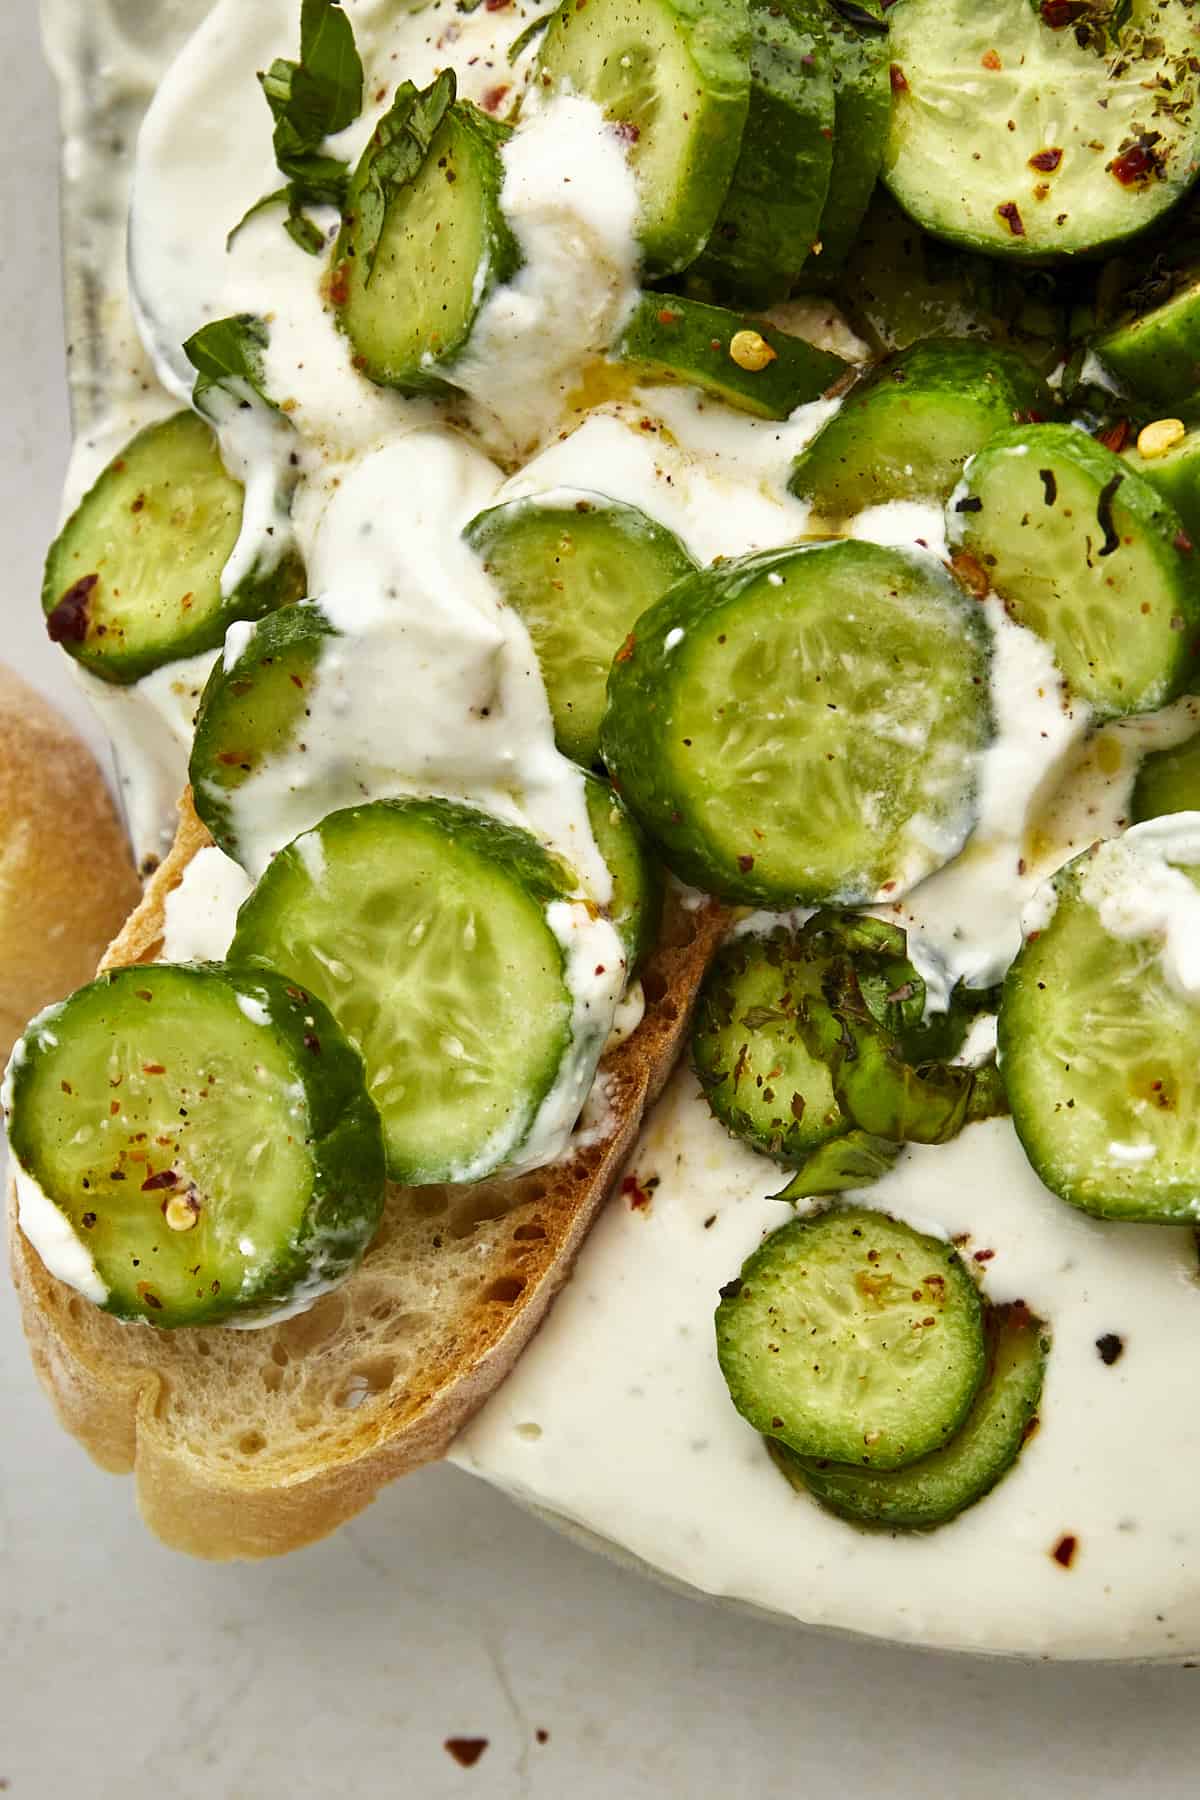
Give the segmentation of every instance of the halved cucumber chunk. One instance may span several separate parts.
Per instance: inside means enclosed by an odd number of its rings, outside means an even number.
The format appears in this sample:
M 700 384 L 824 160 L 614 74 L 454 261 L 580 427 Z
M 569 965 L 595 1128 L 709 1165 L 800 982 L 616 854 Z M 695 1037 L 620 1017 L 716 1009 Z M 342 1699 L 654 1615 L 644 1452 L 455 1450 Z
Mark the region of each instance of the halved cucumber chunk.
M 167 1328 L 250 1321 L 311 1301 L 350 1272 L 373 1237 L 383 1211 L 384 1159 L 379 1117 L 367 1093 L 362 1062 L 316 996 L 271 972 L 206 965 L 155 965 L 124 968 L 103 976 L 33 1022 L 12 1061 L 8 1124 L 13 1156 L 66 1222 L 94 1273 L 105 1311 Z
M 984 1327 L 988 1353 L 988 1373 L 961 1427 L 944 1447 L 901 1470 L 866 1470 L 798 1457 L 783 1444 L 769 1439 L 767 1447 L 777 1465 L 796 1489 L 809 1492 L 828 1510 L 851 1523 L 891 1530 L 929 1530 L 944 1524 L 986 1496 L 1012 1467 L 1036 1422 L 1051 1340 L 1045 1326 L 1019 1304 L 985 1308 Z
M 612 894 L 606 910 L 623 947 L 631 979 L 657 942 L 665 892 L 663 873 L 634 817 L 608 782 L 589 775 L 585 792 L 589 821 L 596 844 L 612 878 Z
M 516 1159 L 529 1139 L 540 1108 L 572 1054 L 597 1059 L 604 1039 L 577 1043 L 563 951 L 546 911 L 570 892 L 567 874 L 530 835 L 465 806 L 439 800 L 388 800 L 337 811 L 279 853 L 239 913 L 231 960 L 278 969 L 320 995 L 364 1057 L 369 1091 L 382 1116 L 390 1178 L 408 1185 L 475 1180 Z
M 705 303 L 668 294 L 643 293 L 613 353 L 617 359 L 633 366 L 646 381 L 691 384 L 729 405 L 762 418 L 785 419 L 799 406 L 820 396 L 851 367 L 841 358 L 780 330 L 768 322 Z
M 987 578 L 1017 622 L 1046 639 L 1073 692 L 1105 718 L 1157 710 L 1185 689 L 1197 665 L 1200 606 L 1195 556 L 1174 508 L 1124 461 L 1076 427 L 1043 424 L 1000 433 L 974 458 L 947 515 L 952 536 Z
M 1200 812 L 1200 731 L 1181 744 L 1146 756 L 1140 765 L 1133 789 L 1131 815 L 1135 824 L 1181 812 Z
M 1194 546 L 1200 546 L 1200 428 L 1184 432 L 1164 450 L 1146 456 L 1138 446 L 1143 440 L 1153 447 L 1156 435 L 1177 431 L 1181 421 L 1153 421 L 1148 429 L 1150 435 L 1139 434 L 1139 440 L 1122 453 L 1126 464 L 1153 487 L 1177 511 L 1185 533 Z M 1184 398 L 1182 393 L 1177 397 L 1181 404 Z
M 881 365 L 850 391 L 842 406 L 795 461 L 789 487 L 797 497 L 810 503 L 821 519 L 841 522 L 869 507 L 907 499 L 946 500 L 960 477 L 967 459 L 996 433 L 1020 419 L 1049 411 L 1050 399 L 1029 363 L 1017 353 L 981 343 L 939 339 L 922 342 Z
M 829 189 L 821 219 L 819 270 L 825 275 L 838 272 L 853 243 L 870 202 L 883 161 L 891 110 L 889 36 L 882 0 L 862 0 L 850 7 L 833 3 L 826 7 L 826 20 L 832 54 L 835 95 L 833 158 Z
M 1200 940 L 1200 815 L 1191 813 L 1136 827 L 1122 838 L 1094 846 L 1055 875 L 1039 928 L 1030 932 L 1005 981 L 999 1020 L 1000 1055 L 1016 1129 L 1031 1164 L 1047 1187 L 1069 1203 L 1101 1218 L 1180 1225 L 1200 1219 L 1200 993 L 1194 985 L 1195 944 Z
M 302 601 L 263 620 L 242 652 L 229 666 L 219 658 L 210 675 L 198 710 L 189 771 L 196 811 L 221 849 L 236 861 L 245 863 L 248 853 L 238 831 L 236 796 L 245 783 L 262 774 L 265 765 L 301 738 L 310 694 L 322 658 L 336 632 L 316 601 Z
M 1200 280 L 1194 271 L 1177 271 L 1175 292 L 1154 308 L 1127 312 L 1117 323 L 1094 339 L 1091 348 L 1112 373 L 1140 399 L 1171 409 L 1195 404 L 1200 386 Z
M 1029 0 L 898 0 L 889 12 L 896 95 L 882 175 L 902 205 L 926 230 L 990 254 L 1040 258 L 1111 247 L 1153 225 L 1195 181 L 1200 150 L 1200 113 L 1197 102 L 1195 16 L 1189 0 L 1131 0 L 1118 31 L 1102 8 L 1035 5 Z
M 641 618 L 613 665 L 601 745 L 613 778 L 667 861 L 684 879 L 726 899 L 784 909 L 796 904 L 857 904 L 900 895 L 959 851 L 973 823 L 977 756 L 990 739 L 989 644 L 981 612 L 932 557 L 853 541 L 763 553 L 719 564 L 679 583 Z
M 674 534 L 637 509 L 585 490 L 560 489 L 541 496 L 509 502 L 478 515 L 463 532 L 507 602 L 518 612 L 529 630 L 545 681 L 559 749 L 585 767 L 596 763 L 609 667 L 640 613 L 696 564 Z
M 986 1361 L 980 1296 L 955 1248 L 882 1213 L 840 1205 L 815 1217 L 792 1221 L 766 1239 L 723 1293 L 716 1315 L 717 1355 L 735 1407 L 753 1427 L 799 1454 L 880 1471 L 905 1467 L 947 1444 L 961 1425 L 983 1381 Z
M 329 291 L 340 325 L 353 347 L 355 365 L 375 383 L 413 393 L 444 391 L 453 385 L 453 364 L 465 353 L 477 318 L 494 288 L 514 276 L 522 256 L 499 204 L 503 173 L 499 151 L 512 129 L 463 101 L 446 111 L 415 174 L 405 182 L 384 184 L 386 210 L 377 243 L 373 242 L 376 222 L 367 200 L 379 182 L 380 144 L 373 137 L 352 177 L 344 223 L 334 249 Z
M 823 0 L 750 0 L 750 102 L 738 161 L 717 222 L 696 271 L 725 293 L 745 304 L 760 305 L 786 298 L 818 239 L 834 158 L 834 68 Z
M 112 684 L 131 684 L 162 665 L 217 647 L 231 621 L 258 617 L 301 596 L 306 580 L 303 564 L 290 552 L 272 564 L 261 561 L 227 594 L 221 578 L 242 530 L 244 489 L 224 468 L 213 429 L 195 413 L 185 411 L 141 431 L 99 477 L 49 550 L 41 595 L 49 635 L 89 670 Z
M 564 0 L 544 36 L 535 79 L 546 94 L 571 90 L 595 101 L 626 143 L 640 193 L 639 237 L 646 271 L 662 277 L 687 266 L 699 255 L 712 231 L 738 160 L 750 93 L 748 0 L 586 0 Z

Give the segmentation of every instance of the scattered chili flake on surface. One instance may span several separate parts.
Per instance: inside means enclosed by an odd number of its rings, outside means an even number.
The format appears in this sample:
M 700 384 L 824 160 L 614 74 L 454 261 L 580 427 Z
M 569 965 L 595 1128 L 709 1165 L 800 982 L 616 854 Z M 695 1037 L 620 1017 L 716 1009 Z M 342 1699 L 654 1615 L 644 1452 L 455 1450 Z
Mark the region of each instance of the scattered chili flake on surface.
M 958 552 L 951 558 L 951 566 L 954 573 L 971 594 L 978 598 L 984 598 L 990 590 L 990 583 L 987 573 L 979 562 L 967 552 Z
M 619 663 L 626 662 L 632 658 L 636 643 L 635 633 L 630 632 L 621 648 L 616 654 L 615 661 Z
M 1005 221 L 1013 237 L 1025 237 L 1025 227 L 1017 204 L 1011 200 L 1000 204 L 996 210 L 999 217 Z
M 658 1184 L 657 1178 L 651 1178 L 643 1185 L 635 1174 L 631 1173 L 622 1180 L 621 1193 L 628 1199 L 631 1210 L 650 1210 L 652 1192 Z
M 748 873 L 754 866 L 755 858 L 751 855 L 740 855 L 737 859 L 739 870 L 744 873 Z
M 1053 173 L 1057 171 L 1062 161 L 1064 151 L 1058 147 L 1048 147 L 1032 155 L 1028 160 L 1028 165 L 1040 173 Z
M 448 1754 L 462 1767 L 469 1768 L 474 1766 L 489 1746 L 490 1739 L 484 1738 L 452 1737 L 444 1740 L 444 1747 Z M 495 10 L 491 0 L 486 0 L 490 9 Z
M 994 1249 L 989 1248 L 976 1251 L 973 1255 L 973 1260 L 977 1263 L 983 1264 L 993 1259 L 996 1253 Z
M 891 63 L 889 72 L 890 82 L 893 93 L 904 93 L 909 91 L 909 84 L 902 68 L 899 64 Z
M 987 50 L 981 59 L 981 65 L 991 71 L 999 71 L 1002 67 L 1002 61 L 995 48 Z
M 164 1170 L 152 1175 L 141 1185 L 141 1192 L 154 1192 L 172 1188 L 177 1185 L 179 1178 L 177 1173 L 173 1170 Z
M 493 113 L 497 111 L 511 90 L 510 84 L 499 84 L 486 90 L 482 97 L 481 104 L 483 109 L 488 112 Z
M 1119 454 L 1124 448 L 1130 435 L 1131 427 L 1128 419 L 1121 419 L 1105 430 L 1097 433 L 1097 441 L 1114 453 Z
M 1125 1346 L 1123 1338 L 1114 1333 L 1106 1333 L 1096 1339 L 1096 1348 L 1103 1363 L 1107 1366 L 1111 1366 L 1117 1362 L 1123 1353 Z
M 612 128 L 615 134 L 621 141 L 630 145 L 636 144 L 640 137 L 640 127 L 629 121 L 619 121 L 614 124 Z
M 143 1073 L 149 1075 L 160 1075 L 165 1074 L 166 1070 L 164 1065 L 155 1063 L 151 1064 L 143 1065 Z
M 1123 186 L 1133 186 L 1148 180 L 1158 171 L 1158 163 L 1152 148 L 1144 142 L 1137 142 L 1107 165 L 1108 170 Z
M 657 316 L 658 323 L 664 326 L 670 326 L 679 322 L 682 314 L 665 307 L 658 311 Z
M 1087 10 L 1085 0 L 1042 0 L 1041 15 L 1044 23 L 1052 29 L 1061 29 L 1077 21 Z
M 1181 531 L 1174 536 L 1174 547 L 1184 554 L 1192 554 L 1194 550 L 1194 544 L 1186 532 Z
M 1053 1547 L 1051 1554 L 1054 1560 L 1065 1569 L 1069 1569 L 1072 1565 L 1078 1549 L 1078 1538 L 1072 1534 L 1064 1534 Z
M 92 593 L 99 583 L 99 574 L 92 573 L 82 577 L 69 588 L 46 618 L 46 629 L 51 641 L 57 644 L 70 642 L 81 643 L 86 639 L 89 623 L 89 609 Z

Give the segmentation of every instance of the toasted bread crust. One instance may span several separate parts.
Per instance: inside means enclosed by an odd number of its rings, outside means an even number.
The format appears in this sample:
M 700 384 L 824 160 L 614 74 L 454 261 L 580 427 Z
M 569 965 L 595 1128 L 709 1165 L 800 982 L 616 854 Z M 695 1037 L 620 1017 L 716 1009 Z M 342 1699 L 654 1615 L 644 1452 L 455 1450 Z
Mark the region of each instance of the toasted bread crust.
M 322 1537 L 363 1509 L 392 1478 L 437 1458 L 513 1366 L 566 1279 L 585 1236 L 635 1143 L 645 1110 L 657 1097 L 678 1054 L 700 979 L 728 921 L 723 909 L 708 903 L 693 907 L 670 907 L 660 944 L 642 976 L 648 1005 L 642 1024 L 601 1066 L 608 1113 L 562 1162 L 526 1176 L 445 1191 L 391 1189 L 383 1226 L 359 1272 L 304 1319 L 254 1332 L 190 1331 L 167 1333 L 115 1321 L 50 1276 L 10 1213 L 11 1262 L 35 1366 L 64 1426 L 111 1472 L 135 1472 L 139 1507 L 149 1527 L 171 1546 L 212 1559 L 277 1555 Z M 319 1362 L 325 1383 L 343 1381 L 341 1407 L 327 1403 L 315 1438 L 300 1440 L 286 1415 L 275 1446 L 255 1430 L 244 1432 L 237 1455 L 213 1431 L 210 1377 L 202 1398 L 200 1376 L 211 1371 L 215 1338 L 226 1398 L 244 1426 L 251 1422 L 259 1380 L 278 1388 L 281 1368 Z M 166 899 L 196 852 L 210 841 L 185 794 L 176 844 L 103 962 L 105 967 L 150 960 L 162 949 Z M 358 1405 L 413 1317 L 405 1302 L 441 1292 L 465 1292 L 423 1329 L 416 1361 Z

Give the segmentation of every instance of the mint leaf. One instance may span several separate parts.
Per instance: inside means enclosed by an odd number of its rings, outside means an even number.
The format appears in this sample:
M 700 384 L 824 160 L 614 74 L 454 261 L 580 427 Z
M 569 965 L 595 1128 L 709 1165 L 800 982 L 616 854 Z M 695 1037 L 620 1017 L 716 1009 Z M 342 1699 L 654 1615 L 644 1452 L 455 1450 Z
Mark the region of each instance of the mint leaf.
M 215 387 L 224 389 L 245 405 L 251 405 L 244 392 L 247 388 L 275 411 L 275 404 L 266 393 L 263 354 L 269 342 L 269 331 L 265 320 L 253 314 L 241 314 L 212 322 L 199 330 L 184 343 L 183 350 L 198 374 L 193 391 L 193 403 L 203 412 L 205 399 Z
M 433 139 L 456 96 L 456 83 L 453 69 L 443 71 L 423 92 L 407 81 L 398 88 L 392 107 L 379 123 L 364 156 L 354 202 L 359 221 L 358 247 L 367 269 L 365 282 L 371 281 L 389 207 L 399 192 L 420 174 Z
M 326 138 L 347 128 L 362 110 L 364 74 L 352 27 L 338 0 L 302 0 L 300 61 L 278 58 L 258 77 L 275 122 L 273 141 L 277 164 L 288 185 L 255 204 L 229 235 L 228 247 L 248 220 L 268 206 L 287 203 L 288 215 L 285 228 L 297 244 L 311 254 L 319 254 L 324 246 L 324 234 L 303 214 L 306 206 L 344 204 L 349 178 L 349 165 L 321 150 Z

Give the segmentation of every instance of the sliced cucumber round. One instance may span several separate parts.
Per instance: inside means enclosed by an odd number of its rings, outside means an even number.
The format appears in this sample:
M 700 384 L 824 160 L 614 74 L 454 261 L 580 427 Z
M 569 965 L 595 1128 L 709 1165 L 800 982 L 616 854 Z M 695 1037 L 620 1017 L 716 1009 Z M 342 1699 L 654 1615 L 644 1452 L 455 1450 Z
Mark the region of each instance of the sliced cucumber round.
M 1105 718 L 1157 710 L 1185 690 L 1197 666 L 1200 605 L 1193 552 L 1175 510 L 1123 460 L 1074 426 L 1040 425 L 998 434 L 974 459 L 947 516 L 951 535 L 987 578 L 1017 622 L 1046 639 L 1073 692 Z
M 373 1237 L 382 1214 L 385 1186 L 381 1123 L 367 1093 L 362 1062 L 316 996 L 274 973 L 212 965 L 178 966 L 155 964 L 110 972 L 35 1020 L 13 1058 L 8 1112 L 9 1143 L 20 1167 L 63 1216 L 103 1291 L 105 1311 L 167 1328 L 253 1321 L 312 1300 L 351 1271 Z
M 1060 1198 L 1100 1218 L 1179 1225 L 1200 1220 L 1200 995 L 1181 988 L 1170 967 L 1173 933 L 1195 940 L 1200 910 L 1200 816 L 1189 814 L 1136 828 L 1123 838 L 1094 846 L 1054 876 L 1050 921 L 1030 934 L 1006 978 L 999 1018 L 1001 1063 L 1017 1133 L 1038 1177 Z
M 561 489 L 545 495 L 509 502 L 478 515 L 463 532 L 504 598 L 525 621 L 539 659 L 560 751 L 586 767 L 597 762 L 608 669 L 638 616 L 672 584 L 696 566 L 676 536 L 635 508 L 584 490 Z
M 833 159 L 828 193 L 821 219 L 819 269 L 825 276 L 839 271 L 854 241 L 868 207 L 881 168 L 887 140 L 891 108 L 889 38 L 883 0 L 856 0 L 849 5 L 833 2 L 826 7 L 826 20 L 832 54 L 835 92 Z
M 1182 812 L 1200 812 L 1200 731 L 1181 744 L 1146 756 L 1140 766 L 1133 789 L 1131 815 L 1135 823 Z
M 1186 432 L 1160 454 L 1144 455 L 1136 443 L 1123 452 L 1123 461 L 1150 484 L 1178 513 L 1183 529 L 1193 546 L 1200 549 L 1200 428 Z
M 737 163 L 750 95 L 748 0 L 586 0 L 564 0 L 544 35 L 535 79 L 544 92 L 574 91 L 595 101 L 626 143 L 640 193 L 639 239 L 647 273 L 664 277 L 694 262 L 709 238 Z
M 1022 1304 L 985 1308 L 984 1325 L 988 1351 L 988 1373 L 961 1427 L 944 1447 L 901 1470 L 867 1470 L 800 1458 L 780 1442 L 768 1440 L 767 1448 L 778 1466 L 797 1490 L 810 1492 L 825 1508 L 851 1523 L 891 1530 L 930 1530 L 944 1524 L 986 1496 L 1012 1467 L 1036 1422 L 1050 1346 L 1048 1331 Z
M 589 775 L 585 792 L 589 821 L 596 844 L 612 878 L 612 895 L 606 910 L 624 950 L 631 979 L 657 943 L 665 892 L 663 873 L 635 819 L 608 782 Z
M 1200 278 L 1192 271 L 1179 273 L 1174 294 L 1152 309 L 1127 312 L 1116 324 L 1092 340 L 1093 351 L 1118 380 L 1144 401 L 1170 408 L 1191 403 L 1200 387 Z
M 709 244 L 694 270 L 742 304 L 760 305 L 787 298 L 818 237 L 834 158 L 834 74 L 823 0 L 750 0 L 750 102 L 738 161 Z
M 792 493 L 812 505 L 820 519 L 841 522 L 868 507 L 906 499 L 946 500 L 959 479 L 967 459 L 997 432 L 1021 419 L 1050 410 L 1049 397 L 1029 363 L 1017 353 L 976 342 L 939 339 L 922 342 L 883 364 L 851 390 L 838 411 L 794 462 L 789 486 Z
M 1200 114 L 1194 70 L 1196 31 L 1191 0 L 1131 0 L 1123 8 L 1038 4 L 1028 0 L 898 0 L 889 12 L 896 95 L 882 175 L 906 211 L 927 231 L 991 254 L 1035 259 L 1110 248 L 1155 224 L 1192 185 L 1200 156 Z
M 932 557 L 855 541 L 768 552 L 719 564 L 681 582 L 643 616 L 613 666 L 601 745 L 613 778 L 667 861 L 684 879 L 726 899 L 782 909 L 798 904 L 853 904 L 896 898 L 959 851 L 973 823 L 977 756 L 991 738 L 987 632 L 980 610 Z
M 837 1207 L 812 1218 L 794 1220 L 767 1238 L 724 1292 L 716 1314 L 717 1355 L 735 1407 L 754 1428 L 802 1455 L 883 1471 L 907 1466 L 947 1444 L 962 1424 L 984 1377 L 986 1360 L 979 1294 L 955 1248 L 882 1213 L 851 1207 Z
M 435 800 L 388 800 L 336 812 L 279 853 L 239 914 L 231 960 L 279 969 L 321 996 L 364 1058 L 370 1093 L 382 1116 L 390 1178 L 409 1185 L 477 1180 L 517 1158 L 533 1131 L 539 1110 L 571 1055 L 598 1057 L 603 1040 L 577 1043 L 563 951 L 546 911 L 570 892 L 567 873 L 526 833 L 459 804 Z
M 762 418 L 785 419 L 799 406 L 817 398 L 847 373 L 850 365 L 842 359 L 766 322 L 699 301 L 661 293 L 642 294 L 612 355 L 633 367 L 646 382 L 686 383 L 739 410 Z
M 503 172 L 499 151 L 512 129 L 463 101 L 448 109 L 412 179 L 388 186 L 382 232 L 373 244 L 374 216 L 364 201 L 379 180 L 375 139 L 368 146 L 351 181 L 344 224 L 334 249 L 329 291 L 340 326 L 350 341 L 356 366 L 374 382 L 410 393 L 439 392 L 453 386 L 453 364 L 465 353 L 477 318 L 493 289 L 514 276 L 522 256 L 499 203 Z
M 247 852 L 239 837 L 236 816 L 236 795 L 243 785 L 261 773 L 265 763 L 300 738 L 311 688 L 329 639 L 337 635 L 317 602 L 303 601 L 263 619 L 239 657 L 229 666 L 219 658 L 207 681 L 198 712 L 188 772 L 196 811 L 220 848 L 237 862 L 245 862 Z
M 212 428 L 194 412 L 181 412 L 140 432 L 102 473 L 49 549 L 41 596 L 49 636 L 93 673 L 114 684 L 130 684 L 165 664 L 216 648 L 233 620 L 256 618 L 301 596 L 306 580 L 303 564 L 290 552 L 271 566 L 260 563 L 227 594 L 221 580 L 242 530 L 244 489 L 224 468 Z

